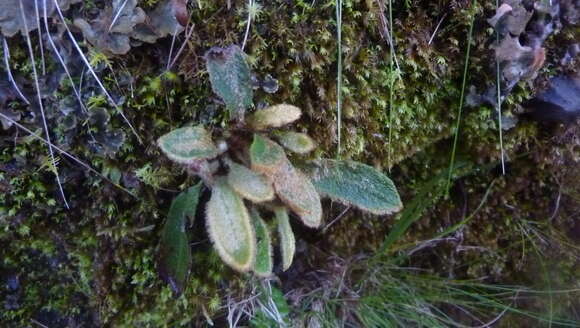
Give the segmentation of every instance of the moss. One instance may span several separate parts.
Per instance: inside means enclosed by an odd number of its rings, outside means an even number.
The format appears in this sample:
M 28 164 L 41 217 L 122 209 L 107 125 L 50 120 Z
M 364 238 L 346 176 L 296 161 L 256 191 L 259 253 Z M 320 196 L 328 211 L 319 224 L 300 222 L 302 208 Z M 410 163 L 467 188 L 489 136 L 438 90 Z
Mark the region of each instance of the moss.
M 136 199 L 63 158 L 58 166 L 73 210 L 64 210 L 52 174 L 41 167 L 40 154 L 46 154 L 46 146 L 21 135 L 17 146 L 12 144 L 13 131 L 2 132 L 0 163 L 11 166 L 0 171 L 0 244 L 10 245 L 0 249 L 0 275 L 20 278 L 19 291 L 0 290 L 0 296 L 12 295 L 20 306 L 0 313 L 0 319 L 14 325 L 29 324 L 29 319 L 50 313 L 57 318 L 92 318 L 96 325 L 158 327 L 202 324 L 203 314 L 218 315 L 225 291 L 244 289 L 248 281 L 225 268 L 207 242 L 201 221 L 194 224 L 194 266 L 187 292 L 175 300 L 157 277 L 155 262 L 159 231 L 174 192 L 194 182 L 161 155 L 154 140 L 172 129 L 196 121 L 219 129 L 227 125 L 223 107 L 212 93 L 202 56 L 209 47 L 241 43 L 245 30 L 245 0 L 232 0 L 230 9 L 223 2 L 195 0 L 190 19 L 197 24 L 173 74 L 163 72 L 171 40 L 138 47 L 125 57 L 108 59 L 110 67 L 100 72 L 107 88 L 126 97 L 123 109 L 145 142 L 141 145 L 131 135 L 118 153 L 109 157 L 95 154 L 90 147 L 90 133 L 81 129 L 67 149 L 137 195 Z M 484 19 L 492 11 L 492 3 L 470 9 L 467 1 L 452 1 L 450 6 L 434 1 L 394 1 L 395 54 L 401 70 L 392 73 L 389 68 L 390 48 L 382 36 L 377 1 L 344 0 L 343 17 L 343 156 L 390 169 L 405 201 L 412 197 L 421 183 L 449 165 L 449 140 L 457 114 L 468 27 L 472 13 L 478 13 L 468 83 L 481 88 L 495 79 L 488 61 L 490 32 Z M 401 243 L 420 241 L 475 209 L 493 179 L 492 198 L 473 220 L 465 235 L 466 245 L 477 245 L 487 251 L 466 251 L 457 258 L 449 247 L 421 263 L 443 272 L 456 263 L 464 265 L 458 275 L 473 277 L 484 275 L 517 280 L 522 264 L 521 219 L 549 218 L 557 190 L 554 178 L 558 169 L 552 162 L 555 152 L 568 150 L 563 144 L 551 150 L 542 128 L 525 120 L 504 134 L 504 147 L 510 163 L 509 176 L 501 177 L 493 170 L 459 182 L 454 190 L 455 197 L 442 201 L 419 222 Z M 252 24 L 245 51 L 258 78 L 270 73 L 281 85 L 275 95 L 256 90 L 255 104 L 291 103 L 306 111 L 298 126 L 314 138 L 319 147 L 315 156 L 334 157 L 336 149 L 336 23 L 334 19 L 334 1 L 276 1 L 262 2 L 262 12 Z M 394 222 L 393 217 L 369 217 L 352 210 L 325 233 L 299 231 L 297 237 L 324 244 L 325 248 L 345 256 L 376 249 Z M 481 165 L 499 161 L 497 122 L 492 108 L 466 109 L 460 132 L 459 156 Z M 25 48 L 11 39 L 13 71 L 28 80 L 31 69 Z M 518 113 L 517 105 L 535 91 L 531 85 L 521 85 L 504 104 L 505 112 Z M 557 53 L 560 38 L 569 41 L 579 34 L 577 29 L 565 29 L 560 36 L 548 41 L 549 53 Z M 342 207 L 325 203 L 327 223 L 342 213 Z M 134 79 L 129 87 L 119 89 L 115 82 L 126 70 Z M 577 261 L 566 259 L 563 281 L 578 271 Z M 114 114 L 109 128 L 129 131 L 119 116 Z M 553 61 L 540 73 L 544 76 L 558 73 Z M 434 28 L 445 13 L 446 17 L 432 42 L 428 44 Z M 307 261 L 318 263 L 325 255 L 312 251 Z M 394 105 L 389 103 L 389 84 L 394 80 Z M 558 217 L 558 228 L 566 229 L 567 220 Z M 393 126 L 389 126 L 389 109 L 393 107 Z M 390 128 L 393 142 L 388 145 Z M 151 8 L 156 1 L 145 1 Z M 56 98 L 67 96 L 64 90 Z

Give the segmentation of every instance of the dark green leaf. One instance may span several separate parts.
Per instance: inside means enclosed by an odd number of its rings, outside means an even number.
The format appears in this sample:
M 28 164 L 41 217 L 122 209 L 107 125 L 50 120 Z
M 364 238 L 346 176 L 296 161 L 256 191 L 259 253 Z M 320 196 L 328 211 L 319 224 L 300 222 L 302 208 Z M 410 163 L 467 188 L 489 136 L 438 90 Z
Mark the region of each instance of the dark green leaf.
M 252 218 L 253 223 L 256 234 L 257 244 L 257 251 L 256 258 L 253 270 L 258 276 L 267 277 L 271 275 L 273 266 L 272 246 L 269 229 L 267 225 L 256 210 L 253 208 L 250 214 Z
M 238 46 L 233 45 L 225 48 L 214 47 L 208 50 L 205 56 L 207 68 L 210 76 L 211 85 L 214 92 L 222 98 L 231 114 L 242 119 L 246 109 L 252 105 L 253 90 L 251 80 L 251 75 L 249 67 L 245 59 L 245 55 Z
M 159 261 L 159 268 L 162 279 L 169 283 L 174 293 L 178 295 L 182 293 L 188 278 L 190 270 L 192 258 L 189 240 L 186 230 L 187 217 L 194 218 L 202 185 L 199 183 L 178 195 L 172 202 L 168 216 L 162 231 L 160 246 Z

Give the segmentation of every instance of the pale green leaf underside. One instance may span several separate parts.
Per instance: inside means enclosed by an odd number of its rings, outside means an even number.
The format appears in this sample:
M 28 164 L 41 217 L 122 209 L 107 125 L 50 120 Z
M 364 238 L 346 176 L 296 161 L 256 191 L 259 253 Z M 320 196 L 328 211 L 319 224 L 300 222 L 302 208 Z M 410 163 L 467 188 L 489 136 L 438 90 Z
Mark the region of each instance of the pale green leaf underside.
M 248 122 L 250 126 L 256 130 L 261 130 L 280 127 L 293 122 L 299 119 L 302 113 L 299 107 L 286 104 L 279 104 L 255 112 L 249 117 Z
M 256 259 L 254 265 L 253 270 L 258 276 L 267 277 L 271 275 L 273 267 L 272 245 L 269 230 L 266 224 L 257 211 L 254 208 L 251 212 L 252 221 L 254 226 L 257 242 L 257 246 Z
M 261 202 L 271 200 L 274 198 L 274 190 L 271 182 L 263 175 L 253 171 L 242 165 L 230 161 L 228 164 L 230 170 L 227 177 L 229 185 L 239 194 L 244 198 L 256 202 Z
M 207 205 L 206 213 L 207 217 L 206 221 L 209 235 L 213 242 L 215 247 L 223 261 L 235 269 L 242 272 L 247 271 L 252 268 L 255 259 L 256 249 L 256 240 L 250 217 L 241 197 L 227 184 L 226 179 L 223 177 L 217 179 L 212 187 L 212 194 L 210 200 Z
M 174 130 L 158 139 L 158 145 L 162 150 L 170 159 L 179 163 L 188 164 L 198 160 L 202 160 L 212 158 L 218 155 L 218 150 L 212 140 L 210 135 L 204 127 L 200 126 L 193 127 L 185 127 Z
M 280 199 L 293 211 L 298 215 L 303 223 L 308 227 L 315 228 L 319 227 L 322 221 L 322 210 L 320 197 L 310 179 L 297 169 L 287 160 L 275 174 L 272 179 L 274 183 L 275 190 Z
M 282 267 L 285 272 L 290 266 L 291 266 L 295 252 L 295 237 L 290 224 L 289 219 L 288 210 L 284 207 L 280 207 L 275 210 L 275 214 L 277 222 L 277 226 L 280 240 L 279 241 L 281 251 L 282 259 Z
M 332 199 L 346 204 L 355 206 L 361 209 L 378 215 L 391 213 L 399 211 L 402 207 L 402 203 L 400 197 L 394 184 L 387 176 L 370 166 L 354 161 L 343 161 L 327 159 L 313 161 L 308 167 L 308 172 L 314 185 L 321 196 L 328 197 Z
M 310 152 L 315 149 L 315 144 L 313 140 L 307 135 L 303 133 L 291 132 L 280 132 L 275 134 L 281 145 L 293 152 L 299 154 L 305 154 Z
M 188 237 L 186 230 L 187 217 L 191 218 L 195 216 L 201 188 L 201 183 L 179 194 L 172 202 L 169 213 L 161 234 L 160 246 L 159 263 L 160 273 L 162 278 L 169 283 L 175 294 L 180 294 L 184 289 L 189 273 L 192 259 L 191 250 Z

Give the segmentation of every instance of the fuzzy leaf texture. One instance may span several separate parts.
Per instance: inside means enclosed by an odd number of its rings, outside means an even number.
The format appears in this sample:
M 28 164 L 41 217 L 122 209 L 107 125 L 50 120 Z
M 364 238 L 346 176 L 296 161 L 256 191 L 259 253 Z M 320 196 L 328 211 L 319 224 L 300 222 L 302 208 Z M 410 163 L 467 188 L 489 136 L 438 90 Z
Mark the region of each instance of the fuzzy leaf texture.
M 273 182 L 276 193 L 285 204 L 300 217 L 303 223 L 307 226 L 312 228 L 316 228 L 321 224 L 322 218 L 322 210 L 319 195 L 310 180 L 301 172 L 293 166 L 287 158 L 282 147 L 273 141 L 256 133 L 253 142 L 250 148 L 250 153 L 252 169 L 265 175 Z
M 285 104 L 279 104 L 254 112 L 248 120 L 249 125 L 256 130 L 264 130 L 270 128 L 277 128 L 291 123 L 299 119 L 302 113 L 302 111 L 296 106 Z
M 194 127 L 185 127 L 174 130 L 158 139 L 158 145 L 167 156 L 173 161 L 184 164 L 190 164 L 196 161 L 212 158 L 218 155 L 218 150 L 212 140 L 210 135 L 204 127 L 200 126 L 196 126 Z
M 272 140 L 258 134 L 255 134 L 250 149 L 251 166 L 254 171 L 262 173 L 271 176 L 276 172 L 277 172 L 282 165 L 287 159 L 283 148 Z
M 201 188 L 201 182 L 178 195 L 172 202 L 168 216 L 163 228 L 160 242 L 159 261 L 159 268 L 162 279 L 168 283 L 175 294 L 178 295 L 182 293 L 186 285 L 190 270 L 192 259 L 191 249 L 189 243 L 189 239 L 186 230 L 187 217 L 193 218 L 196 212 Z
M 210 200 L 207 205 L 206 213 L 207 217 L 206 221 L 209 235 L 218 253 L 224 262 L 236 270 L 242 272 L 248 271 L 253 267 L 256 254 L 256 238 L 249 214 L 240 196 L 228 185 L 225 176 L 217 179 L 212 187 L 212 194 Z
M 251 78 L 251 73 L 248 65 L 244 57 L 245 55 L 241 49 L 235 45 L 225 48 L 213 47 L 206 52 L 205 57 L 207 69 L 208 70 L 213 91 L 224 101 L 232 117 L 242 120 L 246 109 L 252 105 L 253 92 Z
M 274 198 L 274 190 L 271 182 L 263 175 L 249 169 L 244 166 L 230 161 L 228 164 L 230 170 L 227 177 L 228 183 L 240 196 L 253 202 L 261 202 L 271 200 Z
M 343 161 L 327 159 L 314 161 L 306 168 L 313 183 L 320 195 L 348 205 L 352 205 L 371 213 L 379 215 L 383 214 L 387 214 L 399 211 L 402 207 L 402 203 L 400 197 L 394 184 L 388 177 L 370 166 L 354 161 Z
M 256 258 L 253 270 L 259 277 L 267 277 L 271 275 L 273 267 L 272 244 L 268 227 L 257 211 L 254 208 L 251 212 L 252 220 L 256 235 L 257 243 L 257 247 Z
M 298 154 L 306 154 L 310 152 L 316 148 L 315 144 L 313 140 L 307 135 L 303 133 L 291 132 L 278 132 L 276 136 L 281 145 L 291 151 Z
M 284 207 L 276 208 L 275 213 L 280 241 L 279 241 L 281 250 L 282 260 L 282 267 L 285 272 L 290 266 L 291 266 L 295 252 L 295 237 L 290 224 L 289 219 L 288 210 Z
M 275 190 L 280 199 L 293 211 L 299 216 L 303 224 L 311 228 L 318 228 L 322 221 L 322 208 L 319 194 L 310 180 L 310 179 L 297 169 L 287 160 L 285 162 L 272 178 Z

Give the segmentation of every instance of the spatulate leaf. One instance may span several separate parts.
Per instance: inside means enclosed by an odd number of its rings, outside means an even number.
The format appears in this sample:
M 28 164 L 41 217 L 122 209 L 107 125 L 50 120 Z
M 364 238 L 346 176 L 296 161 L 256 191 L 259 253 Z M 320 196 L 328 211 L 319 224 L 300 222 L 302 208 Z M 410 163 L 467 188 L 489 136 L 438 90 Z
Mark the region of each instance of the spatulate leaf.
M 194 218 L 196 211 L 202 184 L 200 183 L 179 194 L 172 202 L 167 219 L 162 230 L 159 251 L 159 269 L 161 278 L 167 282 L 175 294 L 178 295 L 182 293 L 185 287 L 190 271 L 192 259 L 191 250 L 186 229 L 187 218 Z
M 174 130 L 158 139 L 158 144 L 162 151 L 173 161 L 184 164 L 189 164 L 195 161 L 212 158 L 218 155 L 218 150 L 212 140 L 210 135 L 204 127 L 200 126 L 196 126 L 194 127 L 185 127 Z
M 402 207 L 402 203 L 400 197 L 394 184 L 387 176 L 370 166 L 354 161 L 343 161 L 327 159 L 321 159 L 323 160 L 313 161 L 307 168 L 308 173 L 314 185 L 321 196 L 330 198 L 348 205 L 352 205 L 374 214 L 387 214 L 399 211 Z
M 248 120 L 249 125 L 256 130 L 262 130 L 270 128 L 275 128 L 283 126 L 293 122 L 300 118 L 302 111 L 296 106 L 285 104 L 279 104 L 254 112 Z
M 316 146 L 313 140 L 307 135 L 303 133 L 292 132 L 290 131 L 276 133 L 276 136 L 281 145 L 291 151 L 298 154 L 306 154 L 314 150 Z
M 228 185 L 225 177 L 217 179 L 212 187 L 212 194 L 206 210 L 206 222 L 210 238 L 223 261 L 236 270 L 243 272 L 250 270 L 253 267 L 256 254 L 256 238 L 249 214 L 240 196 Z
M 291 266 L 295 252 L 295 237 L 290 224 L 289 219 L 288 210 L 284 207 L 280 207 L 275 210 L 275 214 L 277 222 L 277 227 L 279 235 L 279 239 L 282 258 L 282 267 L 285 272 L 290 266 Z

